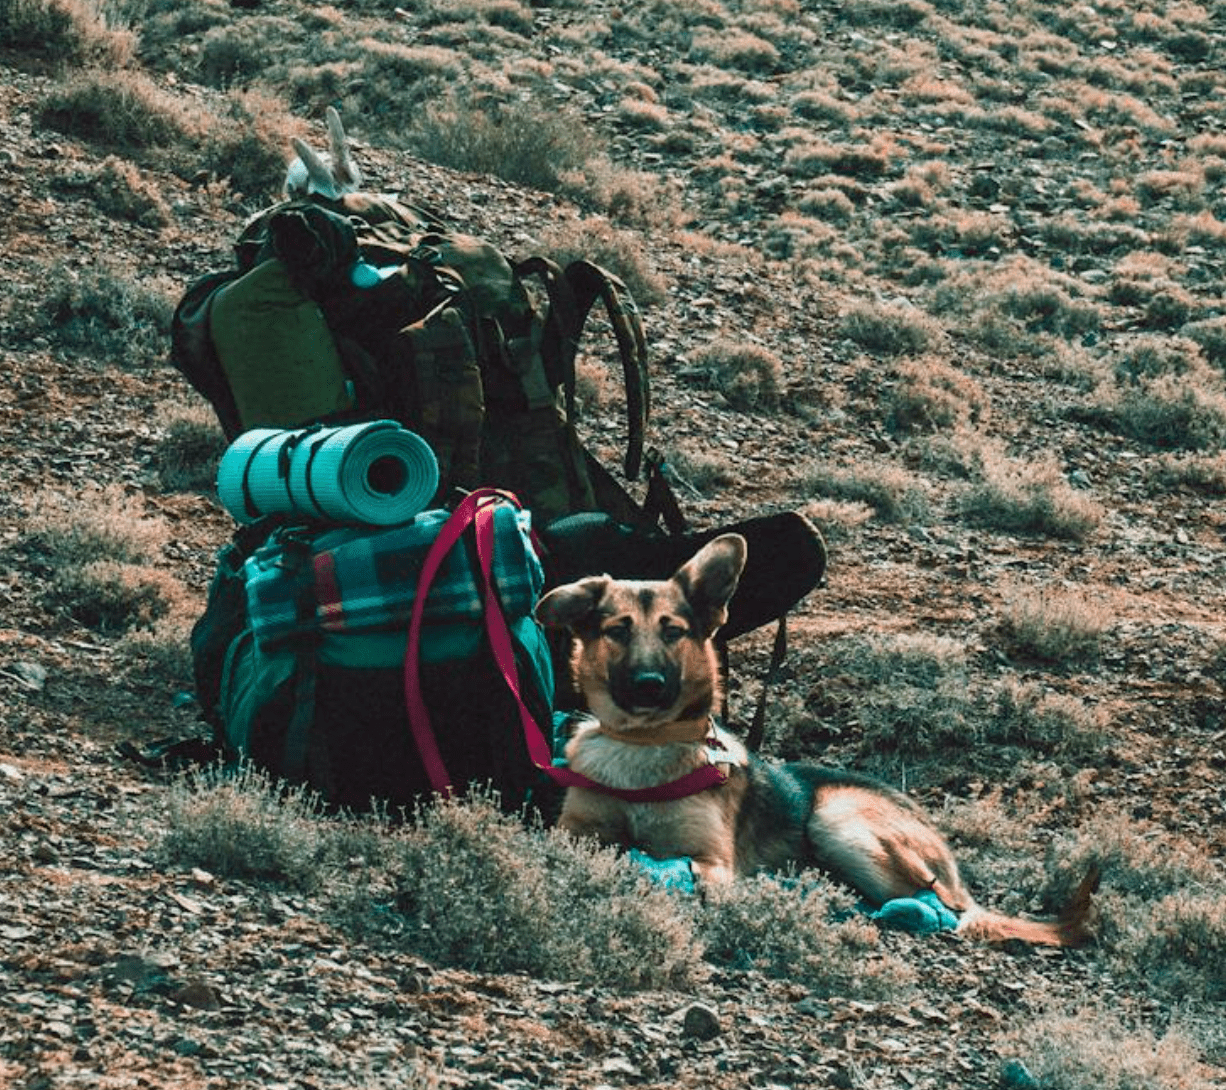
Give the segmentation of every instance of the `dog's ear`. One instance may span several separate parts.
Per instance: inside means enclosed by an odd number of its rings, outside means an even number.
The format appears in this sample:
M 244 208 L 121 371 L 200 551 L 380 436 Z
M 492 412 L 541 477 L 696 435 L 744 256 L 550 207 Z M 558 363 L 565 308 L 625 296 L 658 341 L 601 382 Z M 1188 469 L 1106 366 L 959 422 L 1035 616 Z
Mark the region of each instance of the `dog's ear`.
M 341 193 L 355 191 L 361 185 L 361 173 L 350 153 L 349 145 L 338 111 L 330 105 L 326 111 L 326 124 L 329 137 L 331 160 L 331 173 L 336 187 Z
M 585 621 L 592 617 L 597 607 L 604 597 L 611 579 L 607 576 L 592 576 L 554 589 L 540 599 L 535 608 L 535 616 L 545 627 L 566 627 L 573 631 L 583 627 Z
M 337 197 L 336 186 L 330 166 L 315 150 L 298 137 L 291 137 L 291 144 L 305 170 L 307 177 L 301 196 L 314 192 L 329 197 Z M 291 164 L 290 173 L 294 174 L 294 164 Z
M 711 540 L 689 561 L 679 569 L 673 578 L 680 586 L 693 611 L 702 637 L 709 638 L 727 620 L 727 605 L 735 591 L 747 557 L 747 542 L 740 534 L 722 534 Z

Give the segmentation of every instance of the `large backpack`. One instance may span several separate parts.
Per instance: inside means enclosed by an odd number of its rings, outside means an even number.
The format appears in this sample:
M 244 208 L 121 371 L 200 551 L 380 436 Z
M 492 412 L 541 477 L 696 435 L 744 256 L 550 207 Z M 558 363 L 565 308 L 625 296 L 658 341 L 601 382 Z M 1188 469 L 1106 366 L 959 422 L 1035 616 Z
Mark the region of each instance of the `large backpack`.
M 541 255 L 514 264 L 489 242 L 448 230 L 435 215 L 408 204 L 360 193 L 333 200 L 318 196 L 277 205 L 254 217 L 235 243 L 236 268 L 204 277 L 190 285 L 173 316 L 172 362 L 213 406 L 229 439 L 247 429 L 378 418 L 396 419 L 428 440 L 440 462 L 440 498 L 452 489 L 491 485 L 513 491 L 544 523 L 559 516 L 595 509 L 644 528 L 658 520 L 659 509 L 643 509 L 581 443 L 575 431 L 575 362 L 582 331 L 596 299 L 601 299 L 617 344 L 626 390 L 625 478 L 634 481 L 642 468 L 650 400 L 645 341 L 638 309 L 621 279 L 589 261 L 573 261 L 564 269 Z M 657 462 L 651 462 L 653 498 L 664 488 Z
M 484 490 L 467 497 L 456 511 L 428 510 L 406 525 L 381 529 L 281 525 L 265 538 L 260 527 L 246 527 L 221 552 L 205 612 L 193 628 L 191 641 L 199 702 L 214 730 L 214 743 L 227 762 L 249 761 L 284 781 L 308 785 L 332 806 L 363 810 L 374 802 L 403 809 L 431 793 L 476 786 L 493 788 L 510 811 L 529 803 L 547 814 L 557 790 L 543 771 L 551 756 L 554 678 L 549 645 L 532 612 L 544 579 L 527 513 L 509 496 Z

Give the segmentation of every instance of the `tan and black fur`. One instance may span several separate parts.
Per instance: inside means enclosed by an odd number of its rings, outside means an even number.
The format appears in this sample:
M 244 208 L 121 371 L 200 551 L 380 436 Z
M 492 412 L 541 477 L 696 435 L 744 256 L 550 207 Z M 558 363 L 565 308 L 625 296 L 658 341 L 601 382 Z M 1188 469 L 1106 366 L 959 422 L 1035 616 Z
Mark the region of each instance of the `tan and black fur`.
M 581 724 L 566 748 L 570 767 L 609 788 L 640 789 L 675 780 L 711 760 L 727 770 L 725 784 L 674 801 L 629 803 L 590 788 L 569 787 L 560 819 L 562 828 L 612 844 L 638 848 L 658 858 L 689 856 L 701 882 L 722 884 L 740 876 L 794 866 L 815 866 L 852 886 L 873 905 L 929 889 L 960 916 L 959 933 L 993 942 L 1011 939 L 1054 945 L 1077 945 L 1087 940 L 1090 898 L 1098 877 L 1089 874 L 1059 919 L 1031 920 L 995 914 L 977 906 L 965 886 L 948 843 L 918 806 L 901 793 L 866 777 L 805 762 L 771 764 L 750 756 L 735 737 L 713 726 L 712 713 L 718 705 L 718 661 L 712 638 L 723 621 L 746 558 L 746 543 L 739 535 L 725 534 L 708 543 L 668 581 L 628 581 L 597 575 L 552 590 L 536 607 L 542 624 L 568 628 L 575 637 L 573 672 L 592 717 Z

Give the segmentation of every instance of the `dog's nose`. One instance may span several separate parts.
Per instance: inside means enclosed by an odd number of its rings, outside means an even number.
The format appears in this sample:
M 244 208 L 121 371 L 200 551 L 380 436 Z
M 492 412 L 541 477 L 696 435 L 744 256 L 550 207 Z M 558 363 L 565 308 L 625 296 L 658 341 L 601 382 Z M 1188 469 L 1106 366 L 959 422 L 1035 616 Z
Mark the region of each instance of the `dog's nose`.
M 657 671 L 643 671 L 634 675 L 631 683 L 630 696 L 634 706 L 639 707 L 653 707 L 658 706 L 664 702 L 667 690 L 667 680 L 663 674 Z

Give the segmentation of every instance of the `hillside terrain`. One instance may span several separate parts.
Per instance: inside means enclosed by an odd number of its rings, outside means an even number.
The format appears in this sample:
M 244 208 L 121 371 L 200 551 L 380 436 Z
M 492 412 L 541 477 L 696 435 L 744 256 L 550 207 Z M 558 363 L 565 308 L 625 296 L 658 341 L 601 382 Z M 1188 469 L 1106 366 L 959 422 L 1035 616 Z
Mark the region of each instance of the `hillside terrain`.
M 0 1087 L 70 1087 L 813 1087 L 1206 1088 L 1226 1084 L 1226 4 L 776 0 L 541 0 L 348 0 L 325 6 L 285 0 L 0 0 L 0 682 Z M 186 640 L 233 524 L 210 487 L 223 439 L 207 407 L 168 363 L 170 313 L 191 279 L 226 266 L 242 223 L 277 198 L 292 134 L 322 147 L 325 106 L 340 111 L 371 190 L 404 195 L 513 253 L 588 254 L 623 275 L 641 303 L 650 344 L 653 408 L 649 439 L 667 454 L 687 516 L 702 528 L 781 509 L 805 512 L 831 547 L 826 581 L 789 617 L 789 655 L 770 696 L 765 754 L 846 763 L 908 789 L 940 816 L 981 902 L 1013 912 L 1051 912 L 1093 859 L 1103 867 L 1098 943 L 1077 952 L 986 948 L 945 935 L 838 931 L 825 977 L 811 958 L 727 957 L 700 926 L 688 968 L 628 985 L 575 970 L 505 971 L 420 945 L 367 831 L 310 880 L 221 873 L 182 851 L 193 789 L 123 754 L 200 731 Z M 581 360 L 584 438 L 611 468 L 623 443 L 621 378 L 597 326 Z M 733 643 L 729 686 L 734 727 L 751 718 L 774 635 L 763 629 Z M 456 863 L 450 915 L 482 911 Z M 606 920 L 553 919 L 554 930 L 596 933 Z

